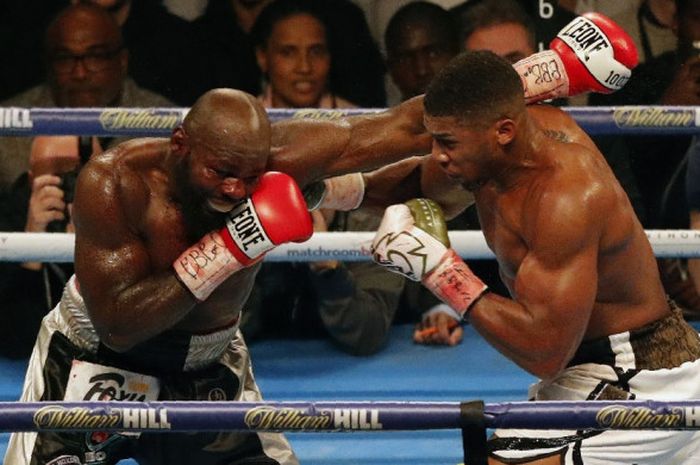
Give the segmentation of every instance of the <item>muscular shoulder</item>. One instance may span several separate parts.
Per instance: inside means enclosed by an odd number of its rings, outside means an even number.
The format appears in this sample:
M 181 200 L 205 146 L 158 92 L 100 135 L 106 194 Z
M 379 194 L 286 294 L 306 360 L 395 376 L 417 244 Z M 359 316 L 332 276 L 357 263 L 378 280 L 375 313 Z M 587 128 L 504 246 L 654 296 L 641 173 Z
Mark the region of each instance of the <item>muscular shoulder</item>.
M 543 133 L 548 137 L 559 142 L 563 142 L 580 144 L 590 149 L 595 150 L 595 145 L 589 137 L 569 114 L 559 108 L 547 105 L 535 105 L 527 107 L 530 115 L 537 123 L 540 127 Z
M 595 153 L 577 144 L 554 144 L 552 151 L 556 157 L 552 168 L 543 173 L 528 194 L 527 204 L 536 208 L 526 208 L 533 214 L 525 219 L 533 233 L 533 240 L 541 240 L 550 244 L 554 247 L 562 247 L 558 240 L 570 242 L 583 242 L 595 241 L 605 229 L 605 224 L 621 207 L 623 200 L 610 171 L 599 159 Z
M 93 157 L 87 165 L 82 169 L 76 191 L 75 204 L 76 219 L 79 220 L 79 225 L 83 225 L 87 222 L 104 220 L 104 215 L 124 216 L 127 223 L 136 226 L 139 222 L 139 218 L 144 210 L 148 200 L 149 192 L 148 187 L 136 168 L 128 161 L 130 144 L 126 143 Z

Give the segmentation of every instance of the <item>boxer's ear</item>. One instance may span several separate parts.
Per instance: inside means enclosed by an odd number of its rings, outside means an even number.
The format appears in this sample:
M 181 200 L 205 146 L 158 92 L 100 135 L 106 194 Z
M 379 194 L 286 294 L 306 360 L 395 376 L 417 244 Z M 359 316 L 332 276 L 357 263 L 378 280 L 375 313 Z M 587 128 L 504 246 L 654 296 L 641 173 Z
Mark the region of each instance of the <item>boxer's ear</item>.
M 187 136 L 183 127 L 179 126 L 174 129 L 170 139 L 170 148 L 172 153 L 179 155 L 183 155 L 187 153 Z
M 508 118 L 504 118 L 499 120 L 495 123 L 496 135 L 497 141 L 499 145 L 506 145 L 510 143 L 515 136 L 516 131 L 516 127 L 515 123 L 512 119 Z

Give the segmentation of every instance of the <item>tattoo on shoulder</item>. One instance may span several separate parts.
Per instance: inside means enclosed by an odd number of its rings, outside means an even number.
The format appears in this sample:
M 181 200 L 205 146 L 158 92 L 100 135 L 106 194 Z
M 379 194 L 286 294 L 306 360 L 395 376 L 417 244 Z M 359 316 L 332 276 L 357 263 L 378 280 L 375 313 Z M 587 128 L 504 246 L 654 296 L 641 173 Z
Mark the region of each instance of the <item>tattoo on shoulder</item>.
M 565 133 L 562 131 L 547 129 L 543 131 L 546 136 L 557 141 L 562 142 L 568 143 L 571 142 L 571 138 Z

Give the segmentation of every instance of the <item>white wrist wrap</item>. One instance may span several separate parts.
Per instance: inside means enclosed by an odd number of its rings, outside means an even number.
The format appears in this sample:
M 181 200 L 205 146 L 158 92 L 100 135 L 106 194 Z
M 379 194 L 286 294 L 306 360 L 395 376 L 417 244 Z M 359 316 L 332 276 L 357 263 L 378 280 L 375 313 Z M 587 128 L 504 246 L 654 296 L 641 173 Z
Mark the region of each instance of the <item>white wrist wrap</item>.
M 223 239 L 218 232 L 213 232 L 206 235 L 197 243 L 185 250 L 173 263 L 173 267 L 178 277 L 199 301 L 203 301 L 227 278 L 244 267 L 241 263 L 237 261 L 225 245 Z
M 534 54 L 517 62 L 513 66 L 520 76 L 524 90 L 526 103 L 531 103 L 544 100 L 562 97 L 567 97 L 569 92 L 569 79 L 561 59 L 557 53 L 551 50 L 547 50 L 542 52 Z
M 439 298 L 453 309 L 463 318 L 471 306 L 488 288 L 469 268 L 453 249 L 448 249 L 438 265 L 422 279 L 422 283 Z
M 323 181 L 325 185 L 325 195 L 318 208 L 324 208 L 345 211 L 353 210 L 359 207 L 363 200 L 365 191 L 365 183 L 362 173 L 353 173 L 330 178 L 328 178 Z

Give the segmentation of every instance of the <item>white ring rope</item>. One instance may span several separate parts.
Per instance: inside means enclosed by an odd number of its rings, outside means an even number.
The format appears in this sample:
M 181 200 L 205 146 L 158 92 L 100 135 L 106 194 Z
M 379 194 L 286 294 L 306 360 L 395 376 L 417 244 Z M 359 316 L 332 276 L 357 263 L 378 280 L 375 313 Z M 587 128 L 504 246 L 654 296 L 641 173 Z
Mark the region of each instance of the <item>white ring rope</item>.
M 289 262 L 304 262 L 330 260 L 353 261 L 366 261 L 370 259 L 370 246 L 374 236 L 374 232 L 318 232 L 309 240 L 300 244 L 295 243 L 282 245 L 266 254 L 266 261 Z M 52 262 L 73 262 L 74 235 L 63 233 L 24 233 L 0 232 L 0 262 L 25 262 L 29 261 Z M 696 258 L 700 257 L 700 230 L 647 230 L 646 232 L 656 256 L 664 258 L 675 257 Z M 485 259 L 494 258 L 493 252 L 489 249 L 481 231 L 453 231 L 448 233 L 453 247 L 461 257 L 469 259 Z

